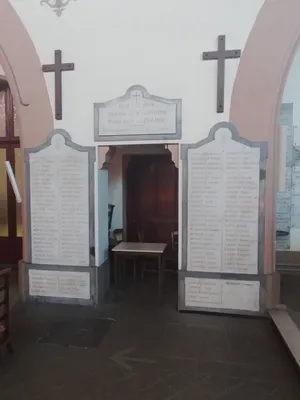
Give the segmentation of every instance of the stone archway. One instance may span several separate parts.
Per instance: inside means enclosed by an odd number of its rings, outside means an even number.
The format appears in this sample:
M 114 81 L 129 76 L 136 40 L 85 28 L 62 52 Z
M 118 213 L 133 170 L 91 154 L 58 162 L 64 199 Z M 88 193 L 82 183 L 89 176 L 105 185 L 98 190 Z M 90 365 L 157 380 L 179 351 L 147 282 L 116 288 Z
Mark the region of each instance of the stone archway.
M 26 148 L 37 146 L 44 142 L 49 134 L 53 129 L 53 116 L 49 97 L 39 58 L 30 37 L 18 15 L 8 0 L 0 0 L 0 61 L 12 93 L 18 116 L 20 128 L 20 140 L 22 151 Z M 25 189 L 26 185 L 25 168 L 24 171 L 24 183 L 22 209 L 22 216 L 24 236 L 23 239 L 23 259 L 27 262 L 27 239 L 26 234 L 27 230 L 26 199 Z
M 232 95 L 230 118 L 231 122 L 235 125 L 242 136 L 253 141 L 268 141 L 269 153 L 266 182 L 265 233 L 265 274 L 272 274 L 275 270 L 275 243 L 276 203 L 275 199 L 276 185 L 275 164 L 277 149 L 277 138 L 279 130 L 279 110 L 284 87 L 295 52 L 300 39 L 300 0 L 265 0 L 250 34 L 241 59 Z

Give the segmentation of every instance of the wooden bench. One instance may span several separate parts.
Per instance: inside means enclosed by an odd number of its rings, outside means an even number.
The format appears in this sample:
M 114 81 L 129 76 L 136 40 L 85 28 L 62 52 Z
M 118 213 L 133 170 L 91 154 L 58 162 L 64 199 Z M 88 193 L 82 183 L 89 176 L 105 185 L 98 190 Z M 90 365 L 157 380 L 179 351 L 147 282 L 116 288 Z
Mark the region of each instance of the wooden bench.
M 9 284 L 11 269 L 0 269 L 0 350 L 5 346 L 10 353 L 13 351 L 12 346 L 10 332 L 9 315 L 10 311 L 9 306 Z

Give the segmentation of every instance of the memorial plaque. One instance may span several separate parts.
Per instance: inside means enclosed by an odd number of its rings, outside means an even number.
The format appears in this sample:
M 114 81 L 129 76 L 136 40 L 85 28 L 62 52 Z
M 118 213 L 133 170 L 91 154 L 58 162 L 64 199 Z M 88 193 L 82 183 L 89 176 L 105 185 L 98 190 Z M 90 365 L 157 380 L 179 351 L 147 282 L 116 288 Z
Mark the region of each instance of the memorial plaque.
M 294 195 L 292 196 L 291 205 L 291 215 L 300 215 L 300 195 Z
M 293 142 L 295 147 L 299 148 L 300 146 L 300 128 L 299 126 L 295 126 L 297 127 L 294 127 L 293 134 L 293 140 L 294 138 Z
M 285 214 L 290 213 L 291 207 L 291 202 L 290 198 L 282 198 L 277 201 L 277 215 Z
M 90 265 L 90 242 L 92 238 L 92 229 L 90 211 L 91 192 L 90 171 L 90 152 L 85 148 L 72 144 L 67 133 L 54 133 L 48 144 L 38 149 L 28 151 L 28 160 L 30 175 L 30 186 L 29 190 L 30 200 L 30 214 L 31 259 L 33 264 L 84 266 Z
M 281 106 L 280 118 L 281 132 L 285 134 L 285 143 L 278 143 L 280 149 L 285 149 L 284 162 L 278 164 L 279 169 L 278 174 L 278 187 L 280 191 L 277 194 L 277 230 L 280 231 L 289 232 L 291 224 L 291 212 L 292 182 L 292 167 L 294 150 L 293 145 L 294 140 L 293 123 L 293 104 L 287 103 L 283 103 Z M 288 235 L 283 237 L 277 237 L 276 242 L 276 248 L 279 250 L 288 249 L 290 246 L 290 238 Z M 281 175 L 285 169 L 285 181 L 282 182 Z M 281 158 L 279 153 L 279 159 Z
M 95 111 L 95 141 L 108 140 L 132 140 L 151 139 L 149 140 L 181 138 L 181 100 L 168 99 L 156 96 L 150 95 L 144 87 L 136 85 L 128 89 L 125 95 L 116 99 L 108 101 L 104 103 L 97 103 L 94 105 Z
M 231 280 L 213 279 L 188 277 L 185 280 L 185 306 L 195 308 L 216 309 L 220 310 L 224 309 L 229 310 L 238 310 L 254 312 L 259 312 L 260 308 L 260 281 Z
M 289 127 L 288 129 L 288 133 L 286 141 L 286 166 L 290 166 L 292 164 L 293 158 L 293 145 L 294 143 L 292 131 Z
M 300 194 L 300 167 L 298 166 L 294 166 L 292 172 L 292 193 L 295 194 Z
M 292 215 L 291 220 L 291 227 L 294 228 L 300 228 L 300 215 Z
M 291 191 L 292 185 L 292 169 L 289 165 L 287 168 L 286 166 L 285 183 L 285 187 L 283 192 L 289 192 Z M 282 192 L 278 192 L 281 193 L 283 193 Z
M 281 214 L 281 215 L 277 217 L 277 230 L 284 231 L 286 232 L 290 230 L 291 224 L 291 218 L 290 214 Z
M 287 237 L 281 238 L 277 238 L 276 241 L 276 249 L 279 250 L 286 250 L 290 249 L 290 243 L 289 236 Z
M 291 198 L 291 187 L 290 190 L 282 191 L 277 193 L 277 201 L 280 202 L 282 200 L 290 200 Z
M 260 148 L 246 145 L 232 139 L 230 131 L 225 129 L 215 133 L 215 139 L 199 147 L 188 149 L 188 192 L 187 269 L 193 271 L 242 273 L 243 274 L 256 274 L 258 270 L 258 230 L 259 198 Z
M 46 270 L 39 270 L 29 269 L 29 292 L 30 296 L 39 297 L 48 297 L 72 299 L 77 299 L 90 300 L 90 276 L 89 272 L 58 271 Z
M 300 153 L 299 148 L 295 148 L 294 151 L 294 163 L 296 168 L 298 167 L 299 169 L 300 163 Z

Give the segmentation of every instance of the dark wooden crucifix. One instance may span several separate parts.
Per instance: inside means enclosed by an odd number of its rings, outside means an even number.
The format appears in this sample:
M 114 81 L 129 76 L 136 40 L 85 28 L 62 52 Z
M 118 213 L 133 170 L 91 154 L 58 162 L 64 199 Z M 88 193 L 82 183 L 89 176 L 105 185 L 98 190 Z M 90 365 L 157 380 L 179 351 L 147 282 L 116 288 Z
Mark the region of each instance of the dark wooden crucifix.
M 61 50 L 55 50 L 55 60 L 54 64 L 50 64 L 44 65 L 42 67 L 43 72 L 55 72 L 55 120 L 62 120 L 62 71 L 74 71 L 74 63 L 62 63 Z
M 224 98 L 225 76 L 225 60 L 228 59 L 240 58 L 241 54 L 241 50 L 226 50 L 226 39 L 225 35 L 218 35 L 218 51 L 204 52 L 203 55 L 203 60 L 218 60 L 217 87 L 217 113 L 224 113 Z

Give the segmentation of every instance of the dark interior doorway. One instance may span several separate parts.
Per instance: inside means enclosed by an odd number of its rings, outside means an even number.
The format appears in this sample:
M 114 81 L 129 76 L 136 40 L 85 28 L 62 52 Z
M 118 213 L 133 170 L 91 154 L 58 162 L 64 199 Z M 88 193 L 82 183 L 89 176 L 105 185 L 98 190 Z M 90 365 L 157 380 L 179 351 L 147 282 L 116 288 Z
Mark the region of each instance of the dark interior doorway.
M 171 155 L 167 154 L 160 155 L 131 155 L 125 175 L 126 183 L 126 212 L 127 240 L 131 241 L 172 243 L 172 233 L 178 232 L 178 171 L 171 159 Z
M 6 81 L 0 81 L 0 264 L 16 264 L 22 257 L 22 232 L 21 209 L 21 205 L 16 203 L 16 199 L 7 175 L 5 167 L 5 161 L 10 161 L 12 168 L 14 171 L 19 188 L 22 180 L 22 157 L 20 149 L 20 145 L 19 130 L 17 125 L 15 109 L 12 97 L 11 92 Z

